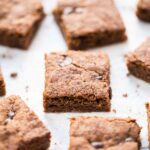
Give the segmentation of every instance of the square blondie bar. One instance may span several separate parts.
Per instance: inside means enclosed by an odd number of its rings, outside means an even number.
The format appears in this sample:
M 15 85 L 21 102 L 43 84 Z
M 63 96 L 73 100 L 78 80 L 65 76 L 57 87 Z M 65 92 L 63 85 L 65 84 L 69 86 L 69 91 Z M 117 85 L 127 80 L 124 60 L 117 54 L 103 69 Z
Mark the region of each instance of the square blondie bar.
M 109 59 L 107 54 L 101 51 L 97 53 L 69 51 L 65 52 L 45 54 L 45 69 L 46 67 L 45 76 L 45 82 L 44 99 L 43 103 L 45 111 L 50 112 L 62 112 L 79 111 L 83 112 L 94 111 L 109 111 L 110 109 L 111 90 L 109 77 L 110 69 Z

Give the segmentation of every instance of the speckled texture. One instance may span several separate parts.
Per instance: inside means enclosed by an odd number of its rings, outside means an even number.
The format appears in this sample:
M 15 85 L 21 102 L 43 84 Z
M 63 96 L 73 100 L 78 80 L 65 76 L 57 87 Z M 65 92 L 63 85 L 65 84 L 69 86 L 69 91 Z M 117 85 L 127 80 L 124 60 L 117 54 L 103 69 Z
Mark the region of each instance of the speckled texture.
M 6 94 L 6 90 L 4 78 L 2 72 L 0 68 L 0 96 L 4 96 Z
M 45 78 L 44 105 L 45 111 L 57 112 L 57 111 L 61 112 L 62 111 L 66 112 L 67 111 L 109 111 L 110 109 L 111 90 L 109 86 L 109 69 L 110 67 L 108 55 L 101 51 L 97 53 L 85 52 L 81 52 L 69 51 L 67 52 L 46 54 L 45 59 L 45 65 L 46 69 Z
M 44 16 L 43 9 L 41 4 L 39 0 L 10 0 L 1 0 L 0 3 L 0 9 L 1 7 L 0 16 L 0 44 L 3 44 L 9 46 L 21 48 L 27 49 L 29 45 L 40 23 Z
M 150 22 L 150 0 L 140 0 L 138 1 L 137 10 L 137 15 L 141 20 Z
M 18 96 L 11 96 L 4 99 L 0 100 L 0 149 L 3 150 L 45 150 L 49 147 L 50 139 L 50 133 L 39 119 L 26 105 Z
M 58 0 L 58 2 L 57 6 L 54 10 L 53 12 L 56 19 L 66 39 L 67 44 L 70 49 L 85 49 L 91 47 L 108 44 L 116 42 L 123 41 L 126 39 L 125 32 L 125 28 L 120 16 L 117 10 L 113 1 L 113 0 L 83 0 Z
M 127 56 L 127 65 L 130 72 L 132 74 L 139 78 L 140 78 L 148 82 L 150 82 L 150 38 L 148 38 L 145 42 L 144 41 L 142 45 L 137 48 L 134 52 L 129 53 Z
M 140 146 L 140 141 L 139 136 L 140 132 L 140 128 L 134 119 L 119 119 L 95 117 L 79 117 L 77 118 L 73 118 L 71 119 L 70 132 L 70 145 L 69 150 L 105 150 L 138 150 Z

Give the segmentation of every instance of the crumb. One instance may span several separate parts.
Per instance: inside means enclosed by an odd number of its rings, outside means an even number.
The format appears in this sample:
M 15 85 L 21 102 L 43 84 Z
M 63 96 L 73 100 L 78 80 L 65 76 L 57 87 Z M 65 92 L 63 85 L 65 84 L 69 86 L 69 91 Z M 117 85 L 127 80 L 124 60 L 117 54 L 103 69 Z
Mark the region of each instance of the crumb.
M 25 88 L 25 91 L 28 92 L 29 87 L 28 84 Z
M 116 109 L 112 109 L 113 112 L 116 113 Z
M 126 92 L 124 95 L 123 93 L 123 97 L 126 97 L 124 98 L 128 97 L 128 95 Z
M 122 55 L 124 56 L 125 59 L 127 56 L 127 54 Z
M 13 72 L 9 75 L 13 78 L 16 78 L 18 74 L 15 72 Z
M 125 75 L 128 77 L 131 75 L 129 72 Z
M 138 83 L 136 87 L 139 88 L 140 86 Z
M 4 54 L 2 54 L 2 58 L 6 58 L 6 55 Z

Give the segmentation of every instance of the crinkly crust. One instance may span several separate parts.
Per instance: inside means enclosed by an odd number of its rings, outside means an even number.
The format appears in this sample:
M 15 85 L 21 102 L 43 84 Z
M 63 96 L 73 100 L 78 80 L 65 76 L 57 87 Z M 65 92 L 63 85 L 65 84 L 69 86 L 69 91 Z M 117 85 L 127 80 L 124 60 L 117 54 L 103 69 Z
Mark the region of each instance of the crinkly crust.
M 70 146 L 69 150 L 77 150 L 79 146 L 83 150 L 93 150 L 97 149 L 116 150 L 127 150 L 125 149 L 132 150 L 137 150 L 139 149 L 138 144 L 140 147 L 140 141 L 139 136 L 140 132 L 140 128 L 134 119 L 119 119 L 96 117 L 76 117 L 78 118 L 73 118 L 71 119 L 70 132 Z
M 0 101 L 0 149 L 3 150 L 9 150 L 7 149 L 15 150 L 19 150 L 17 149 L 24 150 L 42 150 L 40 149 L 45 150 L 49 147 L 50 141 L 50 133 L 48 130 L 39 119 L 35 114 L 33 111 L 31 111 L 21 99 L 20 97 L 16 96 L 12 96 L 5 98 Z
M 110 67 L 108 55 L 101 51 L 97 53 L 85 52 L 79 52 L 69 51 L 67 52 L 46 54 L 45 59 L 45 69 L 46 67 L 45 76 L 45 82 L 44 101 L 44 105 L 45 111 L 54 111 L 51 107 L 55 107 L 56 109 L 55 111 L 58 111 L 57 108 L 61 107 L 57 105 L 61 104 L 62 109 L 64 106 L 64 110 L 61 111 L 94 111 L 109 110 L 110 106 L 110 100 L 111 94 L 110 96 L 109 77 L 109 69 Z M 87 110 L 86 107 L 90 107 Z
M 115 6 L 113 0 L 81 0 L 58 0 L 58 2 L 57 6 L 54 10 L 53 12 L 56 19 L 66 39 L 69 49 L 83 49 L 96 46 L 108 44 L 116 42 L 125 40 L 126 38 L 125 32 L 125 28 L 119 13 Z

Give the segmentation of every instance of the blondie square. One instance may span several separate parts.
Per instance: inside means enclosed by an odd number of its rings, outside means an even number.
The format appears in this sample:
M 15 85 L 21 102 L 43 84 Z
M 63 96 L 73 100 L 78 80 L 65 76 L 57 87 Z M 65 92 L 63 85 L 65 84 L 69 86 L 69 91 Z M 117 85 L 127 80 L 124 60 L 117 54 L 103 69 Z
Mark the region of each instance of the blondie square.
M 26 49 L 28 48 L 31 41 L 40 23 L 44 16 L 43 9 L 43 8 L 39 0 L 1 0 L 0 3 L 0 9 L 1 7 L 0 16 L 0 44 L 7 45 L 5 46 L 15 47 L 19 48 Z
M 150 38 L 149 38 L 138 47 L 134 52 L 130 52 L 127 56 L 126 58 L 128 70 L 130 71 L 130 73 L 141 79 L 142 79 L 147 82 L 150 82 Z
M 77 118 L 73 118 L 71 119 L 70 132 L 70 145 L 69 150 L 98 150 L 102 149 L 109 150 L 138 150 L 140 147 L 140 140 L 139 136 L 140 132 L 140 128 L 134 119 L 123 119 L 117 118 L 115 119 L 111 118 L 91 117 L 79 117 Z
M 93 47 L 98 46 L 105 45 L 109 44 L 126 40 L 125 28 L 123 22 L 119 13 L 115 5 L 113 0 L 58 0 L 58 3 L 56 7 L 53 12 L 54 15 L 57 22 L 60 27 L 68 45 L 69 49 L 79 50 Z
M 21 99 L 20 97 L 16 96 L 11 96 L 4 99 L 0 100 L 0 149 L 3 150 L 45 150 L 49 147 L 50 141 L 50 133 L 48 130 L 39 119 L 26 105 Z
M 109 59 L 107 54 L 101 51 L 97 53 L 85 52 L 69 51 L 65 52 L 45 54 L 45 69 L 46 67 L 45 76 L 45 81 L 44 100 L 43 105 L 44 103 L 44 110 L 48 112 L 62 112 L 79 111 L 83 112 L 94 111 L 109 111 L 110 109 L 111 90 L 110 85 L 109 76 L 110 68 Z

